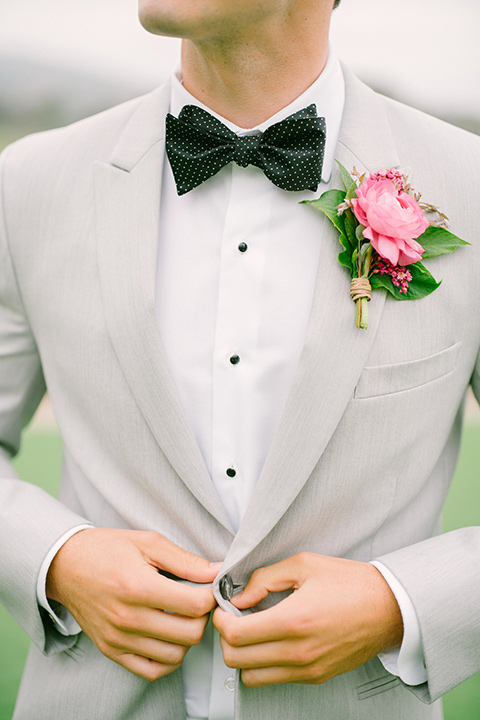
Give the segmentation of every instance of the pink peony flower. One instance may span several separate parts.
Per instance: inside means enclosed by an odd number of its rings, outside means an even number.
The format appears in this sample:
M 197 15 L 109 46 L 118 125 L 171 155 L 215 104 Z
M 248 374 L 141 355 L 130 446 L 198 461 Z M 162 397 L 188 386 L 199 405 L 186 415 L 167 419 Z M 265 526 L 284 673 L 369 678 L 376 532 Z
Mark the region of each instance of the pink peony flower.
M 371 177 L 364 181 L 356 191 L 357 198 L 352 200 L 354 213 L 359 222 L 366 227 L 363 233 L 365 238 L 370 240 L 372 245 L 379 255 L 387 260 L 393 265 L 408 265 L 419 261 L 424 250 L 422 246 L 415 240 L 425 231 L 429 224 L 415 198 L 403 191 L 399 191 L 391 179 Z

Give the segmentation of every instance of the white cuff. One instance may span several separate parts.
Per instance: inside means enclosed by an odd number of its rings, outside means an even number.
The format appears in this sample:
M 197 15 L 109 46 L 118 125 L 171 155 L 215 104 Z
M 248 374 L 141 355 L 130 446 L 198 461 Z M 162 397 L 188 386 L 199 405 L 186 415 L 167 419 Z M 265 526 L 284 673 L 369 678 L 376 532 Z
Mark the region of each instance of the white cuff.
M 400 647 L 392 648 L 382 653 L 378 656 L 387 671 L 399 677 L 405 684 L 413 686 L 418 685 L 427 681 L 423 647 L 418 617 L 412 602 L 404 587 L 391 572 L 381 563 L 376 560 L 370 563 L 376 567 L 390 587 L 398 603 L 402 616 L 404 628 L 404 634 L 402 643 Z
M 59 603 L 52 601 L 55 611 L 46 596 L 46 580 L 49 568 L 55 556 L 62 546 L 75 534 L 82 530 L 93 527 L 91 524 L 84 524 L 75 527 L 66 532 L 52 547 L 46 556 L 41 566 L 37 581 L 37 601 L 39 605 L 47 611 L 58 632 L 65 636 L 75 635 L 81 632 L 81 628 L 68 610 L 64 606 Z

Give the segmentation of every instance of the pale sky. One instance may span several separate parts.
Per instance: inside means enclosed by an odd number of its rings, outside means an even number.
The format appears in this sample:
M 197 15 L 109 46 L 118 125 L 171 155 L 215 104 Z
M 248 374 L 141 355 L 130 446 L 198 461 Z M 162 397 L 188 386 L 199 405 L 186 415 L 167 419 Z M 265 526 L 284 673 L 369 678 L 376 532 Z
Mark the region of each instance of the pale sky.
M 433 111 L 450 112 L 454 106 L 460 114 L 480 114 L 480 0 L 342 0 L 342 5 L 334 15 L 332 35 L 337 54 L 362 78 L 386 90 L 390 89 L 408 102 L 428 107 Z M 88 69 L 116 79 L 123 78 L 138 85 L 140 89 L 150 89 L 165 78 L 177 61 L 179 44 L 177 40 L 155 37 L 143 30 L 138 22 L 136 0 L 13 0 L 0 0 L 0 51 Z

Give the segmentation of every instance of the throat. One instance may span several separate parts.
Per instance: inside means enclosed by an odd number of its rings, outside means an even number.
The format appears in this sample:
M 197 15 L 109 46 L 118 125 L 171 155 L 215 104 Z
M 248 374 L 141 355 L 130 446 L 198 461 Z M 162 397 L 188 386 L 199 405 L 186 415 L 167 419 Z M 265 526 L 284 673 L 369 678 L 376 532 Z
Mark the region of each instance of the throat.
M 316 80 L 325 66 L 328 55 L 328 44 L 323 53 L 316 53 L 315 62 L 307 63 L 296 58 L 284 58 L 284 54 L 268 55 L 263 54 L 257 49 L 239 54 L 231 52 L 227 60 L 223 52 L 218 60 L 211 51 L 207 53 L 189 41 L 182 41 L 182 68 L 183 80 L 186 90 L 207 107 L 241 128 L 248 129 L 256 126 L 267 120 L 296 99 Z

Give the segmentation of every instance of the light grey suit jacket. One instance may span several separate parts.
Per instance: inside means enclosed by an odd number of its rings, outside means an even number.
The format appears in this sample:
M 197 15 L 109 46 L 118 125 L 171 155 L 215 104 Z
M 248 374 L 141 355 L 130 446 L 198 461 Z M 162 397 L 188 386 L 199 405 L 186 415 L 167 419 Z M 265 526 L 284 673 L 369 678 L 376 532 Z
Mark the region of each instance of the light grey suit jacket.
M 376 660 L 320 686 L 283 685 L 252 690 L 237 682 L 236 717 L 242 720 L 290 718 L 403 718 L 410 720 L 442 717 L 437 697 L 480 669 L 480 532 L 474 527 L 440 536 L 440 514 L 457 458 L 464 395 L 470 381 L 480 390 L 477 361 L 480 339 L 479 267 L 480 231 L 476 216 L 480 185 L 480 139 L 372 93 L 347 72 L 347 100 L 337 156 L 346 167 L 372 171 L 397 165 L 410 170 L 412 183 L 450 216 L 452 230 L 473 245 L 427 262 L 442 284 L 430 297 L 412 302 L 396 302 L 377 290 L 370 305 L 369 330 L 356 330 L 347 273 L 337 262 L 338 235 L 318 213 L 318 239 L 321 249 L 317 286 L 306 343 L 278 431 L 246 515 L 235 538 L 212 485 L 170 375 L 157 327 L 154 292 L 160 186 L 164 156 L 164 121 L 169 94 L 165 88 L 73 126 L 24 139 L 5 152 L 2 163 L 2 216 L 0 227 L 0 598 L 33 639 L 15 719 L 179 720 L 185 716 L 181 670 L 150 685 L 103 657 L 83 633 L 77 640 L 60 636 L 36 607 L 36 576 L 46 552 L 63 532 L 86 519 L 99 526 L 157 530 L 182 546 L 212 559 L 221 559 L 235 582 L 244 583 L 254 569 L 302 550 L 363 560 L 379 557 L 405 585 L 419 615 L 429 682 L 411 693 Z M 49 389 L 65 447 L 61 503 L 15 477 L 8 458 L 18 448 L 20 432 L 45 391 Z M 215 592 L 220 605 L 229 610 L 216 581 Z

